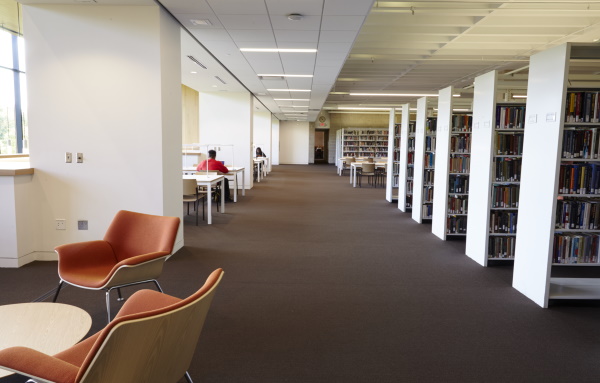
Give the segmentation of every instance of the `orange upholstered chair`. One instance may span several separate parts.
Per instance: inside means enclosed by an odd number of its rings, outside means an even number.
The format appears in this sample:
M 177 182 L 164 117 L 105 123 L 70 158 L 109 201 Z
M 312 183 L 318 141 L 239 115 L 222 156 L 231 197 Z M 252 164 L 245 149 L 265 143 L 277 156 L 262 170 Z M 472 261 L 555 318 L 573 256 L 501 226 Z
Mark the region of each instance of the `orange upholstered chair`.
M 151 290 L 142 290 L 133 294 L 123 306 L 114 319 L 102 330 L 67 350 L 53 356 L 47 355 L 25 347 L 13 347 L 0 351 L 0 367 L 32 378 L 41 382 L 70 383 L 138 383 L 176 383 L 184 376 L 191 383 L 191 378 L 187 372 L 190 364 L 215 291 L 223 275 L 223 270 L 217 269 L 210 275 L 202 288 L 189 297 L 183 300 Z
M 156 279 L 161 274 L 164 263 L 171 254 L 174 244 L 180 221 L 178 217 L 166 217 L 145 214 L 122 210 L 117 213 L 109 227 L 103 240 L 82 242 L 63 245 L 54 248 L 58 255 L 58 272 L 60 279 L 53 301 L 56 301 L 64 282 L 81 288 L 106 291 L 106 302 L 108 318 L 110 322 L 110 293 L 113 288 L 118 290 L 119 300 L 122 300 L 120 288 L 137 284 L 149 282 L 154 282 L 159 291 L 163 292 Z

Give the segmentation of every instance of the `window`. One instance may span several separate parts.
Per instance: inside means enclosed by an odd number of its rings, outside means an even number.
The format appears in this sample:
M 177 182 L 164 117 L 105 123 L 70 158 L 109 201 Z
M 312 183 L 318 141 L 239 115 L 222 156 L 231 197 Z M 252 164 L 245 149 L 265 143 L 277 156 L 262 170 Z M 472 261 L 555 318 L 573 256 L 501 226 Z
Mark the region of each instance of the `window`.
M 26 104 L 26 78 L 24 70 L 24 43 L 22 37 L 17 36 L 6 31 L 0 29 L 0 154 L 6 154 L 29 153 L 27 134 L 27 119 L 25 118 Z

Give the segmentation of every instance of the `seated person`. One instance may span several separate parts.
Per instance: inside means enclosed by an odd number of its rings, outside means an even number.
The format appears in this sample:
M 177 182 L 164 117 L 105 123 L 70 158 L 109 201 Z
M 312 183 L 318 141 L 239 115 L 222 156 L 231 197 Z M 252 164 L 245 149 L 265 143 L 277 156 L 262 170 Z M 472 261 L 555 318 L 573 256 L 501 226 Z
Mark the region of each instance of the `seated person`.
M 208 159 L 201 162 L 197 167 L 197 171 L 199 172 L 208 170 L 213 171 L 217 171 L 221 174 L 225 174 L 229 172 L 228 168 L 224 166 L 222 162 L 216 160 L 216 150 L 208 150 Z M 225 176 L 224 182 L 225 194 L 225 198 L 226 202 L 233 202 L 232 198 L 230 196 L 229 181 Z
M 266 154 L 263 153 L 260 147 L 257 147 L 256 149 L 256 153 L 255 157 L 267 157 Z

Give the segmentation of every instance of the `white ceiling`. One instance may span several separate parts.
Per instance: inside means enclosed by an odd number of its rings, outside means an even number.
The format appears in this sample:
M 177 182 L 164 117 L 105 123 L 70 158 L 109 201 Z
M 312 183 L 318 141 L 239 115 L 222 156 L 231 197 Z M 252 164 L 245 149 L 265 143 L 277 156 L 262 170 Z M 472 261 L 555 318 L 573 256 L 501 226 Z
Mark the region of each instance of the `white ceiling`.
M 600 1 L 518 0 L 505 2 L 468 0 L 456 1 L 447 0 L 403 2 L 362 0 L 159 0 L 191 34 L 182 33 L 182 66 L 184 83 L 197 83 L 199 88 L 237 91 L 247 87 L 279 119 L 298 119 L 281 114 L 283 110 L 307 110 L 291 106 L 309 106 L 308 120 L 313 121 L 322 107 L 333 108 L 340 106 L 393 106 L 415 101 L 417 97 L 399 97 L 351 96 L 347 93 L 433 93 L 452 84 L 467 99 L 474 77 L 494 69 L 504 73 L 505 89 L 523 90 L 526 85 L 528 60 L 531 55 L 567 41 L 588 43 L 600 38 Z M 571 79 L 583 83 L 600 80 L 600 62 L 595 61 L 584 65 L 574 65 Z M 318 53 L 263 53 L 241 52 L 239 48 L 316 48 Z M 261 80 L 256 74 L 313 74 L 313 78 L 296 78 Z M 156 0 L 95 0 L 97 4 L 150 5 Z M 194 77 L 190 73 L 196 65 L 187 58 L 188 53 L 210 66 L 208 72 Z M 73 4 L 77 0 L 22 0 L 28 4 L 54 3 Z M 312 92 L 268 92 L 271 88 L 308 89 Z M 211 26 L 194 26 L 191 19 L 211 20 Z M 305 15 L 301 21 L 291 21 L 286 18 L 291 12 Z M 274 101 L 275 98 L 302 98 L 310 101 Z M 214 76 L 222 78 L 227 84 L 218 83 Z M 209 55 L 194 39 L 205 45 Z

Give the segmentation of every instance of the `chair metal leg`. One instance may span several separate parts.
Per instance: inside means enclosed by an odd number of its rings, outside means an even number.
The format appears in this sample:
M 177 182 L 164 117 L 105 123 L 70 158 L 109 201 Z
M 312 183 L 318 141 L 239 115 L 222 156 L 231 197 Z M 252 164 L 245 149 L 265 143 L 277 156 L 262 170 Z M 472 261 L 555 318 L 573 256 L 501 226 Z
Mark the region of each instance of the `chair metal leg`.
M 121 290 L 120 288 L 117 288 L 118 296 L 117 300 L 120 301 L 124 301 L 124 298 L 122 297 Z
M 108 324 L 111 320 L 110 305 L 110 293 L 111 289 L 108 289 L 106 292 L 106 306 L 107 310 Z
M 60 281 L 57 288 L 56 292 L 53 299 L 53 302 L 56 302 L 57 298 L 62 287 L 64 282 L 65 281 L 61 280 Z
M 159 292 L 160 291 L 162 293 L 164 293 L 162 289 L 157 280 L 153 279 L 155 280 L 152 280 L 156 286 Z
M 190 376 L 189 374 L 190 373 L 186 371 L 185 375 L 184 376 L 187 382 L 189 383 L 193 383 L 193 381 Z

